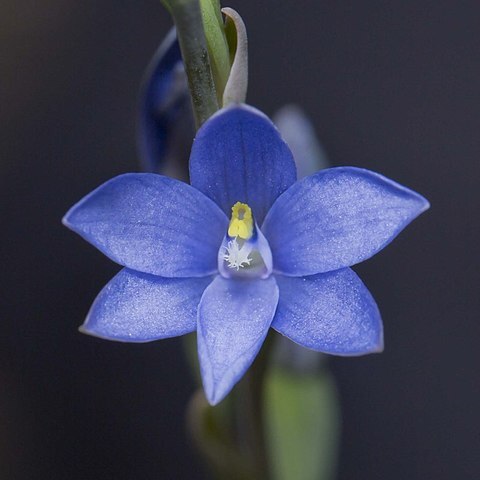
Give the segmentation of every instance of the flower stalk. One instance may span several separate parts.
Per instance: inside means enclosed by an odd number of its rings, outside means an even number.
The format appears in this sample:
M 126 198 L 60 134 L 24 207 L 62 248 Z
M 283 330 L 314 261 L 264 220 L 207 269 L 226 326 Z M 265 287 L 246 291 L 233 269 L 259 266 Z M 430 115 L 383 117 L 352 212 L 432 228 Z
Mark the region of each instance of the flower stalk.
M 208 52 L 200 5 L 198 0 L 162 0 L 163 4 L 169 11 L 174 21 L 181 50 L 190 91 L 196 127 L 197 129 L 211 116 L 219 109 L 217 94 Z
M 264 382 L 268 367 L 274 340 L 274 336 L 270 333 L 265 341 L 263 348 L 252 366 L 240 383 L 235 393 L 237 419 L 240 435 L 239 439 L 241 443 L 240 448 L 244 448 L 250 460 L 252 466 L 253 472 L 252 480 L 267 480 L 271 478 L 271 474 L 268 462 L 268 455 L 266 443 L 265 428 L 264 403 Z
M 202 391 L 198 389 L 190 400 L 187 412 L 187 428 L 194 445 L 208 465 L 216 480 L 270 480 L 272 476 L 267 447 L 265 416 L 265 381 L 272 355 L 275 337 L 269 334 L 260 353 L 252 366 L 233 392 L 231 397 L 224 400 L 220 405 L 213 407 L 209 405 Z

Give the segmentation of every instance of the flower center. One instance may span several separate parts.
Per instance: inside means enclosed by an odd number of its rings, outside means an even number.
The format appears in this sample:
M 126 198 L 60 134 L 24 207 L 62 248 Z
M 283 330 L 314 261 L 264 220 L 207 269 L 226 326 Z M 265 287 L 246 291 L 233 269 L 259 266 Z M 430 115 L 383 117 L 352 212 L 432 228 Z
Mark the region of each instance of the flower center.
M 228 267 L 235 268 L 238 272 L 240 268 L 243 268 L 251 264 L 252 259 L 249 255 L 253 249 L 246 243 L 242 241 L 243 245 L 241 245 L 237 238 L 234 238 L 228 242 L 224 252 L 223 259 L 228 263 Z
M 220 248 L 218 257 L 219 271 L 225 277 L 258 277 L 265 278 L 269 276 L 272 270 L 272 258 L 270 248 L 267 241 L 258 227 L 255 222 L 251 208 L 246 203 L 236 202 L 232 208 L 232 213 L 227 232 Z

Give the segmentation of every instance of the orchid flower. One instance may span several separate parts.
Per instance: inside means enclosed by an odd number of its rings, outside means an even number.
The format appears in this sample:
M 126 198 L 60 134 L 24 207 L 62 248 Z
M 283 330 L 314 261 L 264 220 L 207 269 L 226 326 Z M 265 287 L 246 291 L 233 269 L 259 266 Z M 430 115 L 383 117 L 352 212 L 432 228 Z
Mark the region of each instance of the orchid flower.
M 394 239 L 406 225 L 430 206 L 422 196 L 374 172 L 352 167 L 324 169 L 297 182 L 295 164 L 290 150 L 271 121 L 262 113 L 248 105 L 236 104 L 218 111 L 198 130 L 190 156 L 190 185 L 168 177 L 150 173 L 121 175 L 103 184 L 72 207 L 63 220 L 65 224 L 124 268 L 101 290 L 80 330 L 97 337 L 126 342 L 147 342 L 197 331 L 198 352 L 204 389 L 209 402 L 214 405 L 223 399 L 251 365 L 271 328 L 306 348 L 335 355 L 360 355 L 383 350 L 383 326 L 377 306 L 371 294 L 350 267 L 371 257 Z
M 145 72 L 139 97 L 137 125 L 137 146 L 143 169 L 151 172 L 168 171 L 169 176 L 182 177 L 188 160 L 189 148 L 194 135 L 194 127 L 193 116 L 185 72 L 175 28 L 172 28 L 156 51 Z

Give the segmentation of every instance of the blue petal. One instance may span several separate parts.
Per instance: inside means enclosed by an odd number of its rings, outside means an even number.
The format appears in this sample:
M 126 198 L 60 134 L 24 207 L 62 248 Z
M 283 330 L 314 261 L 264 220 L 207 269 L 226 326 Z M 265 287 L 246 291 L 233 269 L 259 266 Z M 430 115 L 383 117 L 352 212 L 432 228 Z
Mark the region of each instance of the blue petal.
M 144 342 L 186 334 L 195 330 L 196 326 L 197 307 L 203 292 L 210 281 L 211 277 L 181 279 L 163 278 L 123 269 L 104 288 L 100 293 L 92 306 L 85 322 L 80 329 L 82 332 L 106 339 L 129 342 Z
M 254 108 L 244 105 L 238 105 L 223 109 L 209 119 L 198 132 L 193 144 L 190 160 L 190 183 L 211 198 L 230 216 L 232 206 L 238 201 L 246 203 L 251 207 L 256 220 L 261 224 L 267 212 L 278 196 L 294 183 L 296 178 L 295 164 L 291 152 L 270 120 L 263 114 Z
M 138 150 L 145 170 L 157 172 L 162 168 L 170 157 L 174 156 L 177 163 L 182 162 L 187 163 L 189 152 L 189 146 L 193 137 L 193 118 L 189 93 L 180 50 L 174 27 L 160 46 L 147 69 L 140 93 L 139 104 L 137 135 Z
M 217 254 L 228 224 L 226 216 L 213 202 L 191 186 L 173 179 L 153 174 L 125 174 L 110 180 L 85 197 L 68 212 L 64 219 L 65 224 L 95 246 L 115 262 L 134 270 L 166 277 L 180 277 L 203 276 L 215 273 L 217 269 Z
M 383 351 L 383 329 L 379 311 L 373 298 L 363 283 L 353 271 L 347 268 L 337 271 L 300 278 L 277 276 L 277 280 L 280 291 L 280 298 L 272 327 L 282 334 L 304 347 L 326 353 L 341 355 L 358 355 Z
M 272 250 L 274 270 L 287 275 L 298 276 L 308 275 L 335 270 L 356 264 L 372 256 L 388 244 L 414 219 L 429 207 L 428 201 L 418 194 L 376 173 L 354 167 L 343 167 L 324 170 L 314 175 L 305 178 L 294 185 L 277 200 L 271 209 L 262 228 Z
M 273 276 L 263 280 L 242 280 L 226 279 L 218 275 L 205 291 L 198 308 L 198 349 L 201 371 L 205 393 L 210 404 L 215 405 L 224 398 L 243 375 L 255 358 L 268 332 L 278 301 L 278 288 Z

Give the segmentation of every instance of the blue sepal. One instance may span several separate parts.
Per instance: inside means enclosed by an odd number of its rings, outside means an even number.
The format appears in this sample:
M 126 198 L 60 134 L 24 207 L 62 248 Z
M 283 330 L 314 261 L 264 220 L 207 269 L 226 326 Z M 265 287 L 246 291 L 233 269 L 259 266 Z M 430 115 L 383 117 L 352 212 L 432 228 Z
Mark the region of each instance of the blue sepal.
M 190 176 L 191 184 L 216 202 L 229 217 L 233 205 L 239 201 L 250 206 L 257 222 L 261 224 L 267 212 L 279 195 L 296 181 L 296 169 L 292 154 L 273 123 L 261 112 L 252 107 L 243 104 L 228 107 L 216 113 L 200 128 L 194 141 L 190 158 Z

